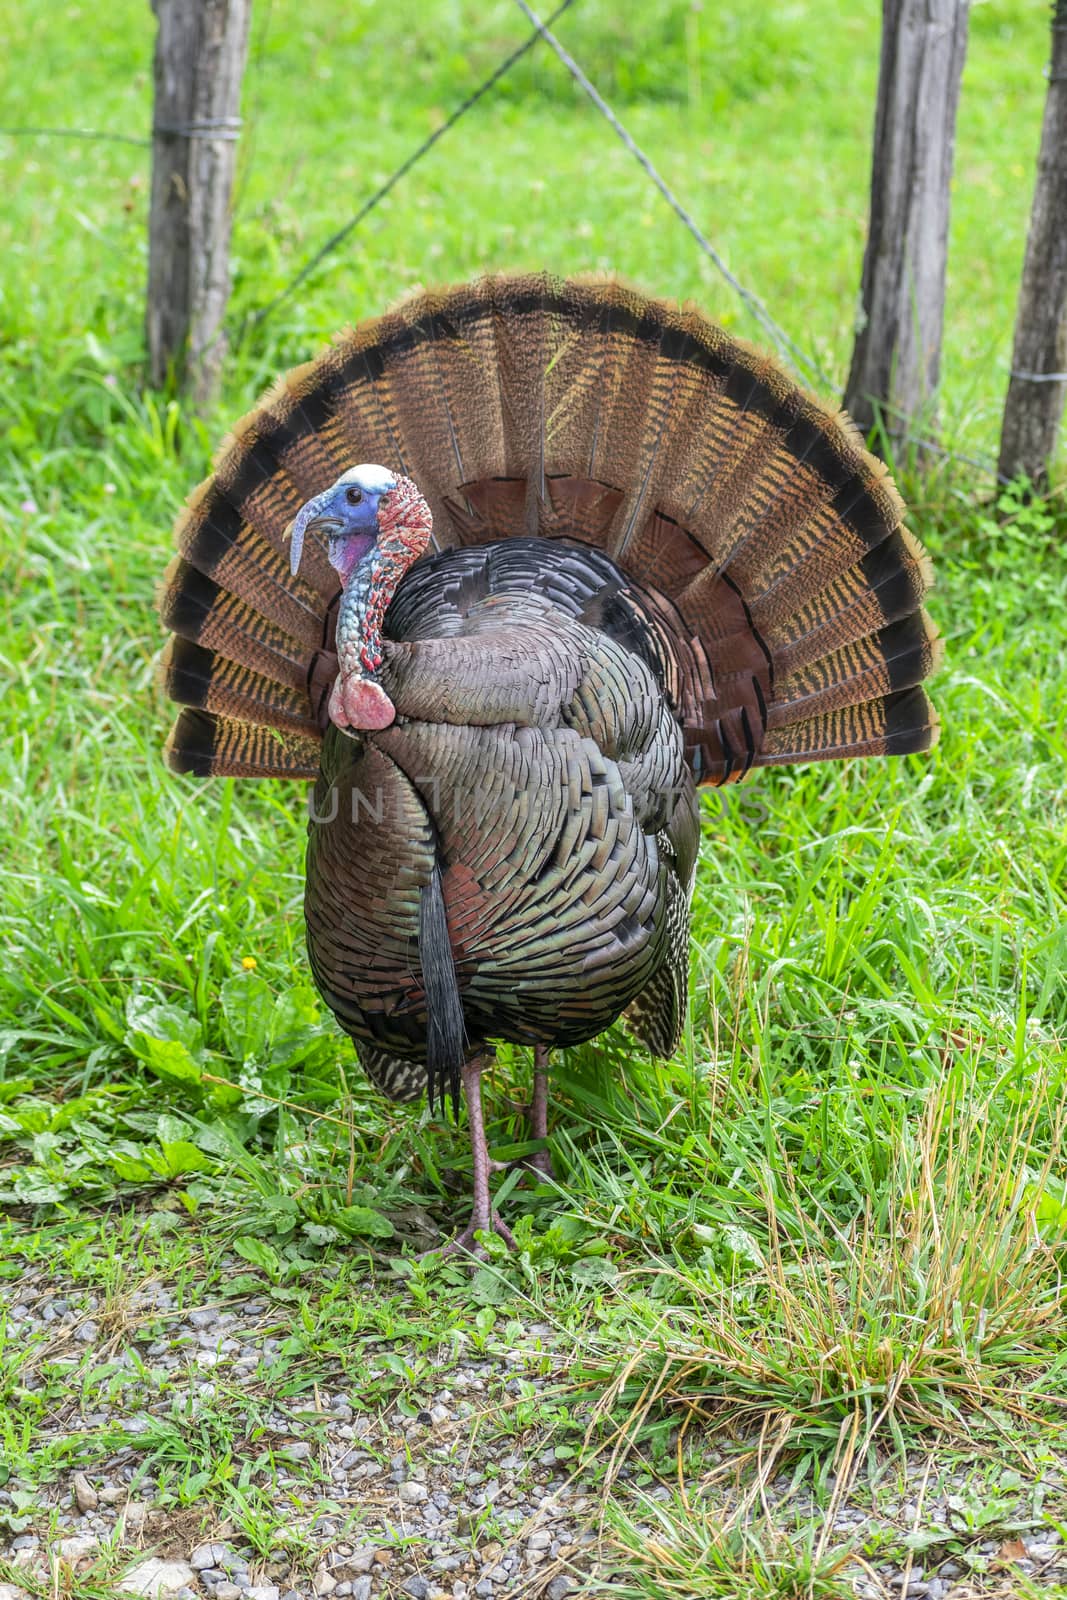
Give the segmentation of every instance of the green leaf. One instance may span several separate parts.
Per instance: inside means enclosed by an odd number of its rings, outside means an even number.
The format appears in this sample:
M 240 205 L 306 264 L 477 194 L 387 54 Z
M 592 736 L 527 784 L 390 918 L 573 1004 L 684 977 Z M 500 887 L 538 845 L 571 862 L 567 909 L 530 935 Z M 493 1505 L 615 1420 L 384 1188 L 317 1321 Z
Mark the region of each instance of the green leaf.
M 153 1167 L 146 1161 L 128 1154 L 117 1152 L 111 1154 L 109 1158 L 110 1166 L 117 1177 L 124 1181 L 142 1183 L 150 1181 L 156 1174 Z
M 155 1134 L 161 1146 L 165 1146 L 169 1142 L 181 1140 L 188 1138 L 190 1134 L 190 1127 L 188 1122 L 184 1119 L 167 1112 L 163 1112 L 156 1118 L 155 1129 Z
M 613 1285 L 618 1280 L 619 1270 L 613 1261 L 601 1256 L 590 1256 L 579 1260 L 570 1268 L 570 1276 L 575 1283 L 585 1286 Z
M 764 1265 L 763 1255 L 756 1240 L 748 1231 L 736 1225 L 728 1224 L 721 1228 L 720 1241 L 728 1259 L 734 1264 L 751 1266 L 758 1269 Z
M 234 1248 L 237 1254 L 253 1265 L 258 1267 L 273 1277 L 277 1277 L 281 1271 L 281 1261 L 273 1247 L 264 1241 L 248 1236 L 240 1236 L 234 1240 Z
M 474 1300 L 485 1307 L 504 1303 L 510 1299 L 512 1291 L 506 1279 L 498 1272 L 488 1267 L 483 1267 L 478 1269 L 472 1277 L 470 1291 Z
M 178 1082 L 199 1082 L 202 1076 L 199 1061 L 201 1053 L 201 1029 L 196 1019 L 175 1006 L 157 1001 L 143 994 L 136 994 L 129 997 L 126 1008 L 126 1043 L 135 1056 L 159 1076 Z
M 238 1061 L 264 1058 L 269 1025 L 274 1007 L 274 997 L 267 983 L 253 971 L 235 974 L 223 981 L 220 991 L 224 1035 L 229 1052 Z
M 261 1119 L 277 1110 L 279 1102 L 289 1098 L 291 1086 L 291 1075 L 287 1066 L 263 1068 L 249 1061 L 239 1069 L 238 1077 L 243 1092 L 242 1106 L 251 1116 Z
M 324 1023 L 316 992 L 309 985 L 298 985 L 277 996 L 268 1029 L 269 1058 L 272 1065 L 294 1065 L 303 1060 L 321 1044 L 331 1039 L 331 1029 Z
M 330 1220 L 347 1236 L 356 1237 L 388 1238 L 394 1234 L 394 1226 L 387 1216 L 376 1210 L 367 1206 L 352 1205 L 333 1213 Z
M 173 1178 L 186 1173 L 208 1171 L 212 1164 L 204 1154 L 190 1141 L 182 1139 L 161 1143 L 166 1175 Z
M 127 1041 L 138 1055 L 141 1041 L 145 1039 L 182 1043 L 190 1055 L 195 1055 L 201 1048 L 202 1032 L 199 1022 L 188 1013 L 171 1004 L 157 1000 L 142 993 L 130 995 L 126 1005 Z
M 0 1203 L 33 1205 L 57 1203 L 67 1198 L 69 1191 L 66 1185 L 50 1182 L 34 1169 L 23 1169 L 15 1173 L 7 1189 L 0 1192 Z
M 1047 1241 L 1057 1241 L 1067 1235 L 1067 1183 L 1049 1174 L 1042 1185 L 1030 1184 L 1025 1187 L 1023 1193 L 1024 1204 L 1033 1211 L 1034 1219 L 1041 1237 Z
M 319 1247 L 338 1242 L 341 1236 L 337 1228 L 315 1223 L 308 1222 L 303 1225 L 301 1232 L 312 1245 Z
M 238 1160 L 245 1155 L 245 1143 L 249 1125 L 240 1119 L 232 1117 L 219 1117 L 210 1122 L 194 1121 L 192 1133 L 193 1141 L 206 1154 L 228 1161 Z
M 135 1051 L 147 1067 L 159 1076 L 179 1082 L 198 1083 L 202 1080 L 202 1069 L 193 1058 L 185 1044 L 176 1040 L 167 1041 L 144 1037 L 138 1050 L 135 1046 Z

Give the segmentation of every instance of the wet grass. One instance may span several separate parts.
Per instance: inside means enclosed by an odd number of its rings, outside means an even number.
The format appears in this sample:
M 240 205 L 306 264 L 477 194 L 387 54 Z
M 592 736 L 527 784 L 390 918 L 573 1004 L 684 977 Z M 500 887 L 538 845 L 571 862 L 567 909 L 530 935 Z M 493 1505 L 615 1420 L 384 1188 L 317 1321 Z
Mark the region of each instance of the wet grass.
M 1062 503 L 1030 507 L 957 471 L 906 483 L 916 528 L 934 555 L 947 663 L 935 690 L 945 734 L 932 759 L 768 773 L 743 790 L 709 796 L 694 925 L 691 1025 L 674 1062 L 647 1064 L 619 1032 L 558 1062 L 552 1140 L 561 1185 L 508 1195 L 522 1254 L 478 1272 L 410 1266 L 410 1255 L 463 1216 L 468 1159 L 463 1131 L 376 1100 L 308 984 L 300 910 L 304 812 L 298 787 L 181 783 L 162 772 L 153 593 L 181 498 L 205 471 L 215 439 L 278 369 L 417 281 L 459 278 L 484 266 L 609 267 L 667 294 L 690 295 L 748 334 L 741 311 L 547 57 L 533 56 L 272 319 L 237 336 L 246 320 L 523 30 L 506 6 L 407 5 L 257 16 L 235 237 L 234 349 L 215 423 L 139 388 L 146 156 L 134 147 L 0 139 L 7 203 L 1 224 L 0 777 L 6 801 L 0 1051 L 0 1194 L 8 1207 L 6 1279 L 44 1258 L 110 1293 L 120 1323 L 124 1287 L 151 1271 L 226 1296 L 235 1268 L 303 1320 L 295 1360 L 309 1381 L 358 1326 L 390 1327 L 416 1360 L 458 1335 L 506 1340 L 510 1317 L 536 1305 L 577 1367 L 575 1416 L 525 1419 L 565 1430 L 603 1485 L 633 1446 L 647 1471 L 677 1485 L 648 1538 L 606 1499 L 606 1546 L 635 1594 L 727 1594 L 740 1573 L 753 1594 L 836 1595 L 851 1582 L 812 1522 L 916 1449 L 984 1473 L 1060 1470 L 1064 1343 L 1067 791 L 1067 567 Z M 844 374 L 859 270 L 877 48 L 875 7 L 735 12 L 650 4 L 626 27 L 615 10 L 589 2 L 559 27 L 743 275 L 833 372 Z M 993 449 L 1040 110 L 1046 19 L 1031 7 L 993 0 L 975 9 L 958 147 L 942 418 L 952 443 Z M 91 26 L 70 7 L 1 8 L 24 70 L 8 76 L 1 121 L 144 129 L 148 120 L 151 13 L 131 0 Z M 197 1445 L 176 1425 L 156 1438 L 166 1496 L 235 1505 L 226 1446 L 245 1424 L 235 1395 Z M 12 1333 L 1 1357 L 5 1469 L 29 1492 L 61 1468 L 35 1441 L 32 1409 L 73 1381 L 60 1364 L 30 1404 L 25 1351 Z M 808 1527 L 760 1523 L 759 1488 L 786 1471 L 808 1488 Z M 731 1532 L 693 1514 L 693 1484 L 717 1493 L 715 1450 L 742 1479 Z M 505 1097 L 529 1064 L 507 1051 L 486 1098 L 496 1146 L 521 1136 Z M 263 1484 L 251 1478 L 237 1497 L 269 1544 Z

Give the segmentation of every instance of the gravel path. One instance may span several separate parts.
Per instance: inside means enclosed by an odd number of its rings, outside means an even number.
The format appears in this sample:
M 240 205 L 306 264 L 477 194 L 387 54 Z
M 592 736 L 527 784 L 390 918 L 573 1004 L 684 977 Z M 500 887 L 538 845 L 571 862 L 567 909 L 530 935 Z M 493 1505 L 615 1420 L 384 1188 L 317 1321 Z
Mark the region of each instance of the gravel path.
M 507 1347 L 445 1360 L 416 1395 L 399 1377 L 380 1411 L 361 1409 L 332 1357 L 314 1355 L 315 1382 L 291 1382 L 301 1364 L 284 1361 L 286 1330 L 267 1298 L 179 1307 L 174 1291 L 158 1281 L 143 1284 L 123 1300 L 121 1317 L 82 1286 L 61 1288 L 42 1271 L 2 1288 L 12 1346 L 27 1353 L 14 1403 L 39 1408 L 33 1448 L 56 1468 L 43 1488 L 0 1476 L 0 1558 L 10 1562 L 0 1600 L 21 1600 L 23 1587 L 57 1592 L 82 1576 L 98 1595 L 113 1580 L 115 1592 L 224 1600 L 476 1600 L 565 1599 L 598 1569 L 600 1500 L 595 1485 L 574 1475 L 570 1450 L 554 1447 L 535 1413 L 552 1400 L 567 1372 L 549 1323 L 509 1321 Z M 970 1570 L 948 1559 L 926 1572 L 919 1553 L 911 1567 L 857 1568 L 855 1593 L 866 1600 L 957 1600 L 1014 1593 L 1005 1572 L 1020 1574 L 1052 1592 L 1067 1583 L 1067 1554 L 1056 1532 L 1022 1520 L 1006 1538 L 1007 1512 L 994 1538 L 973 1540 Z M 200 1504 L 175 1505 L 183 1438 L 196 1470 L 213 1457 L 209 1416 L 224 1401 L 239 1420 L 245 1396 L 250 1424 L 243 1461 L 275 1466 L 269 1508 L 279 1523 L 268 1555 L 257 1554 L 242 1528 Z M 952 1538 L 969 1514 L 962 1479 L 928 1494 L 913 1486 L 878 1514 L 892 1530 Z M 834 1533 L 844 1538 L 873 1526 L 869 1500 L 864 1508 L 846 1501 L 835 1517 Z M 396 1340 L 367 1347 L 367 1382 L 396 1371 Z M 162 1499 L 159 1461 L 169 1453 L 172 1474 Z M 629 1498 L 628 1467 L 612 1493 Z

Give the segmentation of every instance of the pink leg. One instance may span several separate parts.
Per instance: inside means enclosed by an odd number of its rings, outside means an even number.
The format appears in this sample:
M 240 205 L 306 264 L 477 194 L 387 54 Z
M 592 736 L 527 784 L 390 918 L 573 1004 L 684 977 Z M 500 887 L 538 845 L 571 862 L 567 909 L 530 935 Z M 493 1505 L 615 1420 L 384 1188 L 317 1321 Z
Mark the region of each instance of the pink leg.
M 536 1046 L 534 1050 L 534 1065 L 533 1094 L 529 1110 L 529 1131 L 532 1139 L 547 1140 L 548 1074 L 548 1063 L 549 1051 L 547 1047 Z M 546 1149 L 527 1158 L 524 1164 L 545 1176 L 554 1179 L 555 1174 L 550 1154 Z
M 488 1254 L 475 1238 L 478 1231 L 496 1232 L 510 1248 L 516 1249 L 514 1237 L 491 1205 L 489 1182 L 490 1172 L 498 1166 L 490 1160 L 485 1136 L 480 1093 L 480 1079 L 485 1057 L 480 1056 L 463 1066 L 462 1073 L 467 1107 L 473 1166 L 473 1205 L 471 1222 L 466 1229 L 447 1244 L 441 1253 L 446 1256 L 466 1251 L 483 1260 Z

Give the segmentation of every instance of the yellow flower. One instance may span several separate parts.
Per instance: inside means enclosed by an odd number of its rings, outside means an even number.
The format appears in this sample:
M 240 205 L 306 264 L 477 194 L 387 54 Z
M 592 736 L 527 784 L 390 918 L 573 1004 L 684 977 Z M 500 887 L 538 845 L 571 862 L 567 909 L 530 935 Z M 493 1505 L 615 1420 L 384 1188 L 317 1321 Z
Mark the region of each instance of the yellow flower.
M 246 971 L 254 971 L 257 966 L 256 958 L 249 956 L 245 956 L 242 960 L 242 968 Z

